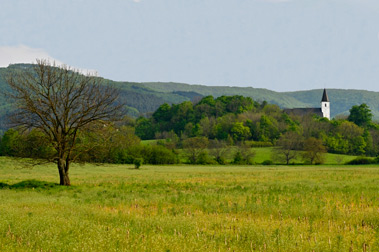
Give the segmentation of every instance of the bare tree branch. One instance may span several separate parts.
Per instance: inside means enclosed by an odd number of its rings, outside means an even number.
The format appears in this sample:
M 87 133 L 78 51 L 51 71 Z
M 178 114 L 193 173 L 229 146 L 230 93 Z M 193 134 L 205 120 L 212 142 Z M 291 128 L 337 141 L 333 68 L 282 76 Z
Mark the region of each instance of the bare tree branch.
M 120 109 L 123 105 L 117 104 L 118 90 L 108 85 L 102 83 L 101 79 L 93 76 L 84 76 L 77 71 L 66 66 L 57 66 L 44 60 L 37 60 L 37 64 L 31 69 L 13 74 L 7 79 L 8 83 L 12 90 L 12 92 L 8 94 L 15 102 L 17 109 L 11 117 L 12 125 L 28 129 L 40 129 L 46 136 L 54 147 L 57 153 L 55 159 L 57 161 L 61 185 L 70 185 L 68 174 L 70 161 L 72 160 L 72 152 L 75 146 L 79 130 L 97 121 L 107 121 L 112 120 L 120 116 Z

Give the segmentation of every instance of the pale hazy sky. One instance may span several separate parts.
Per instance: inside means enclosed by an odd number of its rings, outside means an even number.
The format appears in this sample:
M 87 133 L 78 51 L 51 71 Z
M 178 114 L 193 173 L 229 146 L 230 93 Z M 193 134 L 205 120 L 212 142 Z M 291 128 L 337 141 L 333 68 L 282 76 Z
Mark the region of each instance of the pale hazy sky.
M 48 58 L 82 69 L 95 69 L 102 77 L 125 81 L 170 81 L 194 84 L 260 87 L 278 91 L 286 91 L 323 88 L 365 89 L 379 91 L 379 0 L 106 0 L 0 0 L 0 66 L 4 67 L 10 63 L 30 62 L 37 58 Z

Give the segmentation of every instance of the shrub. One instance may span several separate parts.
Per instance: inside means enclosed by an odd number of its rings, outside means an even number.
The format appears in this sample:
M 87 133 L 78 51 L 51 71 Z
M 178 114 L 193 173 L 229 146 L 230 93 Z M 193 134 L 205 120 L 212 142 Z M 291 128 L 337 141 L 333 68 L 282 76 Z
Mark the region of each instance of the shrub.
M 274 164 L 272 160 L 266 160 L 262 162 L 262 165 L 273 165 Z
M 226 159 L 222 156 L 218 156 L 220 157 L 216 157 L 215 160 L 218 164 L 223 165 L 227 164 L 227 163 Z
M 253 164 L 253 162 L 252 160 L 255 155 L 255 153 L 248 145 L 244 144 L 240 146 L 238 146 L 237 151 L 234 155 L 233 162 L 235 164 Z
M 251 158 L 244 155 L 245 154 L 240 151 L 237 151 L 234 156 L 233 161 L 232 163 L 235 164 L 244 165 L 249 164 L 249 165 L 253 164 L 252 160 Z
M 371 158 L 363 157 L 358 157 L 348 162 L 347 163 L 347 164 L 352 165 L 357 165 L 372 164 L 376 163 L 376 160 Z
M 143 162 L 143 159 L 141 158 L 135 158 L 133 164 L 134 162 L 135 168 L 135 169 L 139 169 Z
M 142 155 L 144 158 L 146 163 L 157 165 L 158 164 L 175 164 L 179 162 L 178 156 L 177 155 L 174 150 L 171 150 L 161 145 L 156 145 L 152 146 L 145 146 L 144 150 L 142 151 Z
M 233 160 L 233 164 L 242 164 L 244 163 L 243 160 L 241 153 L 241 151 L 240 153 L 239 151 L 235 153 Z
M 206 151 L 201 152 L 198 156 L 197 163 L 198 164 L 214 164 L 215 162 L 211 159 Z

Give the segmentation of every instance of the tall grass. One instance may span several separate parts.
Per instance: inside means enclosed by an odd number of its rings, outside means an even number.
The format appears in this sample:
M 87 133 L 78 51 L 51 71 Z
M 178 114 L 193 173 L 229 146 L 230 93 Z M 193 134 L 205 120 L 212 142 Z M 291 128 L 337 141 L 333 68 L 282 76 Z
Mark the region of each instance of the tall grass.
M 132 165 L 74 165 L 71 172 L 72 188 L 57 186 L 58 176 L 55 165 L 38 166 L 32 169 L 24 169 L 12 159 L 0 158 L 0 251 L 314 251 L 379 251 L 379 179 L 379 168 L 375 166 L 352 167 L 348 166 L 290 166 L 268 167 L 242 166 L 142 166 L 140 170 L 134 170 Z

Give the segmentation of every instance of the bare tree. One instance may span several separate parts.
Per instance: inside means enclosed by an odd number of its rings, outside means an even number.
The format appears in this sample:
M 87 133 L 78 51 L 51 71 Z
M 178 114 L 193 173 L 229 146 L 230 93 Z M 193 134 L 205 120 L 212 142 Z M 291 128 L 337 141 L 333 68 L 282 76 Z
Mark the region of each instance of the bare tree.
M 98 122 L 102 120 L 107 121 L 112 119 L 117 116 L 122 104 L 116 104 L 116 100 L 118 96 L 117 90 L 107 85 L 103 85 L 100 78 L 88 75 L 85 76 L 78 72 L 64 65 L 57 66 L 44 60 L 37 60 L 37 64 L 30 68 L 11 74 L 6 80 L 13 91 L 8 95 L 17 103 L 17 108 L 11 117 L 12 126 L 18 126 L 27 129 L 38 129 L 44 133 L 54 148 L 56 152 L 53 159 L 57 164 L 60 178 L 60 184 L 70 186 L 69 170 L 73 152 L 75 148 L 79 131 L 93 123 Z
M 217 163 L 222 164 L 226 164 L 226 159 L 228 155 L 229 149 L 226 142 L 225 141 L 214 139 L 216 140 L 211 140 L 209 143 L 209 149 L 210 153 L 214 158 Z
M 305 141 L 304 146 L 304 151 L 302 155 L 304 160 L 310 163 L 311 164 L 320 164 L 324 163 L 325 159 L 325 157 L 326 149 L 321 140 L 317 139 L 313 137 L 310 137 Z
M 289 131 L 282 135 L 280 139 L 278 140 L 277 145 L 272 154 L 273 154 L 273 159 L 279 161 L 279 162 L 283 162 L 284 161 L 288 166 L 291 161 L 296 159 L 298 155 L 298 151 L 301 147 L 302 137 L 298 134 L 295 132 Z

